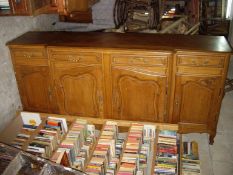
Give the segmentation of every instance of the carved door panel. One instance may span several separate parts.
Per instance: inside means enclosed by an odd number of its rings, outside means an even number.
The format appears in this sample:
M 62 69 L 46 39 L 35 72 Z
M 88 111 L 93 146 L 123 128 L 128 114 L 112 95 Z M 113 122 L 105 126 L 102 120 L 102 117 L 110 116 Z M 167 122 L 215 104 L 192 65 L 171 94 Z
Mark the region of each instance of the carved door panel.
M 54 72 L 55 76 L 55 87 L 58 104 L 59 112 L 63 114 L 75 115 L 89 117 L 98 117 L 102 116 L 103 97 L 102 92 L 102 71 L 100 65 L 88 66 L 79 66 L 72 64 L 66 63 L 66 65 L 57 63 L 55 63 L 55 68 Z
M 19 89 L 24 110 L 28 111 L 45 112 L 52 112 L 50 102 L 51 104 L 51 94 L 49 82 L 49 71 L 47 66 L 30 66 L 22 65 L 16 67 L 16 76 L 18 83 Z
M 173 116 L 176 121 L 175 122 L 189 123 L 198 124 L 208 124 L 215 120 L 215 116 L 217 115 L 218 111 L 218 106 L 220 102 L 221 88 L 221 77 L 215 76 L 217 77 L 211 77 L 199 76 L 197 75 L 193 76 L 177 75 L 176 78 L 175 92 L 174 107 L 174 111 Z
M 113 93 L 112 108 L 113 118 L 118 119 L 134 120 L 143 121 L 163 122 L 166 114 L 166 86 L 167 78 L 164 76 L 158 75 L 154 73 L 148 73 L 139 71 L 134 69 L 130 69 L 125 67 L 113 67 L 112 74 L 113 88 L 112 86 Z

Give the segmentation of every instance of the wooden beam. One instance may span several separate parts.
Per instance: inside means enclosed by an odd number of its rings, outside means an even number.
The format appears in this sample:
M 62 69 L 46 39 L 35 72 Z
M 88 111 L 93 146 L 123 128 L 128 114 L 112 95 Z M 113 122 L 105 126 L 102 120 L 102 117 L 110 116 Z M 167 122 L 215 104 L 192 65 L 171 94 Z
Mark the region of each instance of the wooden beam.
M 192 27 L 186 32 L 185 31 L 185 35 L 191 34 L 193 31 L 199 30 L 200 22 L 199 22 Z
M 185 17 L 182 17 L 167 27 L 159 32 L 159 33 L 163 33 L 161 34 L 166 33 L 171 30 L 178 26 L 180 23 L 184 22 L 187 18 L 187 16 L 183 16 Z

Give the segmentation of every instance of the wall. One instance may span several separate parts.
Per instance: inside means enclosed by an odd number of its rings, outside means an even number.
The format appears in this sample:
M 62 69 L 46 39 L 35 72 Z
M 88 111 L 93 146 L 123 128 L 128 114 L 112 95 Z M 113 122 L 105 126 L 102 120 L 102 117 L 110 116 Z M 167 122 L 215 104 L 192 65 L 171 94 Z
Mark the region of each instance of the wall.
M 54 26 L 52 24 L 58 19 L 57 15 L 42 15 L 35 17 L 0 17 L 0 37 L 1 35 L 0 44 L 0 83 L 0 122 L 0 132 L 15 115 L 16 110 L 22 109 L 22 107 L 15 78 L 12 64 L 7 46 L 5 46 L 6 42 L 11 40 L 15 38 L 28 31 L 39 30 L 43 29 L 44 30 L 54 30 Z
M 15 111 L 20 108 L 21 108 L 21 104 L 19 96 L 15 78 L 14 73 L 12 68 L 12 64 L 9 56 L 9 52 L 7 47 L 5 45 L 6 42 L 28 31 L 33 29 L 33 18 L 31 17 L 0 17 L 0 37 L 1 35 L 0 44 L 0 79 L 0 122 L 0 130 L 8 123 L 15 114 Z
M 86 31 L 97 30 L 114 27 L 113 18 L 113 8 L 115 0 L 101 0 L 100 2 L 94 5 L 92 9 L 93 13 L 93 24 L 85 24 L 69 23 L 59 22 L 58 15 L 40 15 L 36 17 L 0 17 L 0 122 L 0 131 L 7 125 L 15 114 L 16 110 L 22 108 L 16 82 L 10 57 L 8 48 L 5 45 L 7 41 L 11 40 L 28 31 L 36 30 L 43 31 L 63 30 L 68 31 Z

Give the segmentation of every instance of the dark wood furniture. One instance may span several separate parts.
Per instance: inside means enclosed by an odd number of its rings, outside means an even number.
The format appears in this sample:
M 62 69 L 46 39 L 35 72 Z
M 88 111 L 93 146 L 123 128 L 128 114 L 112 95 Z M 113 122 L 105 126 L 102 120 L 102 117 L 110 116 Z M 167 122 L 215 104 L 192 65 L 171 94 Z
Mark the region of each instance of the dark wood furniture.
M 64 0 L 57 0 L 58 9 L 58 13 L 61 21 L 70 22 L 90 23 L 92 22 L 92 11 L 91 6 L 92 6 L 97 2 L 100 0 Z
M 4 5 L 4 6 L 0 7 L 0 16 L 33 16 L 41 14 L 55 13 L 59 14 L 60 19 L 61 21 L 70 22 L 88 23 L 92 22 L 92 12 L 91 8 L 95 3 L 99 1 L 100 0 L 6 0 L 7 3 L 9 3 L 9 7 Z
M 232 50 L 226 39 L 220 36 L 196 36 L 174 35 L 138 34 L 101 33 L 97 32 L 89 33 L 59 32 L 29 32 L 8 43 L 11 53 L 19 89 L 24 110 L 84 116 L 90 117 L 157 122 L 178 123 L 180 133 L 199 132 L 208 132 L 210 136 L 210 144 L 215 136 L 219 113 L 224 90 L 224 86 L 230 55 Z
M 57 12 L 57 8 L 55 2 L 56 0 L 17 0 L 6 0 L 9 4 L 9 9 L 5 8 L 2 9 L 0 6 L 0 16 L 23 16 L 34 15 L 51 13 L 55 13 Z

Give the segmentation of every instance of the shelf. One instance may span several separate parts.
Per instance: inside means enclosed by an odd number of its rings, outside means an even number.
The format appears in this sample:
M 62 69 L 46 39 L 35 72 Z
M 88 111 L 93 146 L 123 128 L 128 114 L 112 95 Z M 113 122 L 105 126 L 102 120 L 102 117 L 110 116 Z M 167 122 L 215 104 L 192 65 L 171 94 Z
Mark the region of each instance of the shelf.
M 117 133 L 121 133 L 124 132 L 125 136 L 123 145 L 120 156 L 115 158 L 119 160 L 118 161 L 115 171 L 119 171 L 119 170 L 128 139 L 128 135 L 130 132 L 132 126 L 134 126 L 133 134 L 137 130 L 138 126 L 142 127 L 142 133 L 151 133 L 149 132 L 145 132 L 145 125 L 151 125 L 146 127 L 151 131 L 150 128 L 155 126 L 156 132 L 156 136 L 154 141 L 152 137 L 148 143 L 151 146 L 145 145 L 144 151 L 147 150 L 146 152 L 141 152 L 141 147 L 144 142 L 145 136 L 140 136 L 139 149 L 137 153 L 125 152 L 127 155 L 125 160 L 127 165 L 127 156 L 134 154 L 139 156 L 141 154 L 148 154 L 148 150 L 151 158 L 147 158 L 146 161 L 147 166 L 146 166 L 140 170 L 148 173 L 149 172 L 154 173 L 154 169 L 156 157 L 158 139 L 159 131 L 162 130 L 171 130 L 176 131 L 178 130 L 178 126 L 174 124 L 164 124 L 148 122 L 123 121 L 119 120 L 111 120 L 106 119 L 82 117 L 62 115 L 50 114 L 39 113 L 42 120 L 41 124 L 33 131 L 30 137 L 22 147 L 22 149 L 26 151 L 29 145 L 35 138 L 38 134 L 42 128 L 44 128 L 46 121 L 48 117 L 65 118 L 69 125 L 68 127 L 69 131 L 76 131 L 72 129 L 76 119 L 80 119 L 85 120 L 87 124 L 92 124 L 96 126 L 94 127 L 100 131 L 99 136 L 94 140 L 96 140 L 88 150 L 90 157 L 86 158 L 83 171 L 85 170 L 88 164 L 91 160 L 96 147 L 101 136 L 104 130 L 107 121 L 111 121 L 116 125 L 117 129 Z M 6 143 L 10 144 L 12 141 L 12 139 L 16 137 L 17 133 L 20 133 L 20 128 L 22 128 L 23 124 L 21 120 L 20 114 L 17 115 L 13 122 L 8 126 L 6 130 L 2 132 L 0 137 L 0 141 L 5 141 L 2 139 L 6 138 L 7 133 L 11 132 L 11 139 L 6 140 Z M 45 158 L 51 158 L 59 147 L 59 146 L 66 138 L 68 131 L 61 139 L 60 143 L 56 148 L 51 156 Z M 81 150 L 81 146 L 77 147 L 76 148 L 74 144 L 71 149 L 77 148 Z M 135 164 L 136 167 L 141 167 L 137 164 Z M 116 149 L 116 141 L 114 147 Z M 107 149 L 111 150 L 111 146 Z M 137 159 L 138 163 L 139 163 L 140 159 Z M 100 145 L 104 143 L 109 143 L 101 142 Z M 127 149 L 129 150 L 132 149 L 131 147 Z M 74 165 L 70 167 L 75 168 Z M 102 139 L 106 139 L 104 136 Z M 146 163 L 142 163 L 143 166 Z M 33 114 L 32 112 L 28 114 Z M 35 143 L 39 140 L 35 141 Z M 51 143 L 53 142 L 51 139 Z M 45 154 L 48 155 L 50 154 Z

